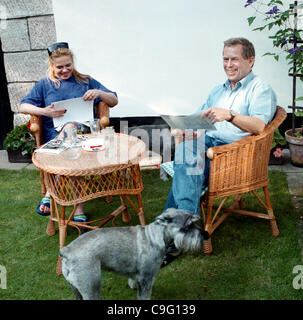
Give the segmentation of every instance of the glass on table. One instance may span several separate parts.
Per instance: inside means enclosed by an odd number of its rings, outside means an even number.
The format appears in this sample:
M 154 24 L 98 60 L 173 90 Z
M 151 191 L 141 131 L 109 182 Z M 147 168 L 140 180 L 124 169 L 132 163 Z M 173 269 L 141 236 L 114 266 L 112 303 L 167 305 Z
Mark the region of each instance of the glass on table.
M 99 119 L 91 119 L 89 122 L 91 133 L 93 137 L 97 137 L 99 136 L 101 131 L 100 132 L 101 128 L 100 121 Z

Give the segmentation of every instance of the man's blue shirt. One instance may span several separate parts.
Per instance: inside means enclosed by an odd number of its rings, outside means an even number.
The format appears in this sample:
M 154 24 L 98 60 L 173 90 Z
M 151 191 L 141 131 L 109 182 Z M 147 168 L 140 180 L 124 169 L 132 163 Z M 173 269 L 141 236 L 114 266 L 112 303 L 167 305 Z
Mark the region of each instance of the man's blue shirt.
M 222 85 L 216 86 L 209 95 L 205 104 L 200 107 L 198 111 L 202 111 L 212 107 L 222 108 L 231 110 L 231 109 L 240 114 L 258 118 L 265 122 L 265 124 L 271 121 L 274 116 L 276 110 L 277 100 L 276 95 L 272 88 L 251 72 L 247 76 L 237 83 L 235 88 L 232 91 L 229 79 Z M 231 143 L 240 139 L 250 134 L 250 133 L 243 131 L 228 121 L 215 122 L 216 131 L 207 131 L 207 135 L 226 143 Z

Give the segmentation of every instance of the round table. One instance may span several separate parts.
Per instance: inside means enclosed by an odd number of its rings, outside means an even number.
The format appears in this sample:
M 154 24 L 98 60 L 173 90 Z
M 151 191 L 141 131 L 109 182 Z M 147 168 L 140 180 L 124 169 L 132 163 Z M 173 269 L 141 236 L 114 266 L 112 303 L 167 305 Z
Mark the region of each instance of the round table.
M 65 245 L 66 233 L 66 229 L 69 224 L 79 229 L 80 234 L 80 228 L 94 229 L 102 227 L 111 220 L 113 220 L 121 213 L 124 222 L 129 222 L 131 217 L 128 211 L 127 203 L 129 203 L 138 215 L 141 225 L 145 225 L 145 220 L 142 202 L 141 194 L 143 187 L 139 164 L 140 160 L 145 157 L 146 149 L 144 142 L 136 137 L 124 134 L 116 134 L 113 145 L 106 149 L 101 151 L 86 151 L 81 148 L 79 150 L 79 158 L 71 160 L 66 158 L 65 151 L 58 154 L 50 154 L 34 152 L 32 159 L 34 165 L 40 169 L 42 178 L 47 190 L 50 194 L 51 198 L 51 212 L 49 222 L 46 231 L 48 235 L 55 235 L 55 227 L 54 222 L 58 222 L 59 228 L 59 233 L 60 249 Z M 83 223 L 76 222 L 72 220 L 73 216 L 78 204 L 90 200 L 101 197 L 105 197 L 108 201 L 111 196 L 120 196 L 121 201 L 121 205 L 108 216 L 100 219 Z M 68 205 L 75 207 L 67 218 L 65 209 Z M 61 272 L 61 260 L 59 256 L 56 270 L 59 275 Z M 130 197 L 131 195 L 135 195 L 137 199 L 137 206 Z

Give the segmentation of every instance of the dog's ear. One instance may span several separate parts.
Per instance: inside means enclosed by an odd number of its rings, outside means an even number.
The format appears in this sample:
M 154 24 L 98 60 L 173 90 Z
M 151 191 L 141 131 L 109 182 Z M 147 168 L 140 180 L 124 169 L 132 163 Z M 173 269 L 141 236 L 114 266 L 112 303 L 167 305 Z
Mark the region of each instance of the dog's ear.
M 155 222 L 166 226 L 167 224 L 172 222 L 172 218 L 168 216 L 166 216 L 162 214 L 163 215 L 158 216 L 155 220 Z
M 186 227 L 199 220 L 201 218 L 197 215 L 189 214 L 186 214 L 186 219 L 184 223 L 184 227 Z
M 197 215 L 187 214 L 184 217 L 185 221 L 184 219 L 183 227 L 180 229 L 183 231 L 187 231 L 191 228 L 193 227 L 193 223 L 199 220 L 201 218 Z

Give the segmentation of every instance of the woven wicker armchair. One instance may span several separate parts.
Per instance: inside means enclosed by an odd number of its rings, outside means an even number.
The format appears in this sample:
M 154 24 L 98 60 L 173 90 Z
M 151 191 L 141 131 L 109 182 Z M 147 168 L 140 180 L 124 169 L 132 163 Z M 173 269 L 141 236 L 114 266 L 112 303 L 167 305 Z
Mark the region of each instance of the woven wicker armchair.
M 236 213 L 266 219 L 270 222 L 272 236 L 279 236 L 279 231 L 273 211 L 268 190 L 268 165 L 272 141 L 274 132 L 284 120 L 286 117 L 286 111 L 281 107 L 277 107 L 276 115 L 272 121 L 267 125 L 262 133 L 258 135 L 250 135 L 236 142 L 226 145 L 210 148 L 207 151 L 207 156 L 210 160 L 210 169 L 208 190 L 201 202 L 201 209 L 205 224 L 205 229 L 212 235 L 214 231 L 231 213 Z M 265 209 L 266 213 L 248 211 L 244 209 L 244 202 L 241 195 L 251 192 Z M 211 237 L 204 243 L 204 253 L 208 255 L 212 252 Z M 234 200 L 229 207 L 222 207 L 229 196 L 234 196 Z M 256 193 L 256 189 L 263 189 L 265 201 Z M 220 203 L 218 207 L 214 207 L 214 201 L 220 198 Z
M 31 114 L 30 121 L 30 129 L 35 138 L 37 147 L 38 149 L 42 144 L 43 139 L 42 134 L 42 116 L 32 115 Z M 109 106 L 104 102 L 99 102 L 98 106 L 97 107 L 98 118 L 100 119 L 101 125 L 103 127 L 107 126 L 109 123 Z M 41 171 L 40 170 L 41 182 L 42 194 L 44 195 L 46 192 L 45 183 L 44 185 L 43 175 Z
M 279 232 L 273 211 L 268 191 L 268 165 L 272 141 L 275 129 L 283 122 L 286 117 L 286 112 L 283 108 L 278 106 L 274 119 L 267 125 L 262 133 L 258 135 L 251 135 L 233 143 L 221 146 L 214 147 L 207 150 L 207 156 L 210 160 L 210 166 L 208 190 L 201 199 L 201 210 L 204 221 L 205 229 L 211 236 L 217 227 L 232 213 L 236 213 L 266 219 L 270 221 L 272 236 L 278 236 Z M 266 211 L 266 213 L 248 211 L 244 209 L 244 202 L 241 195 L 252 192 Z M 203 250 L 206 255 L 210 255 L 212 251 L 211 237 L 204 242 Z M 228 197 L 234 196 L 234 199 L 229 207 L 223 207 Z M 256 190 L 263 188 L 265 202 L 256 192 Z M 180 135 L 176 135 L 175 139 L 176 145 L 182 141 Z M 215 207 L 213 202 L 219 198 L 219 206 Z

